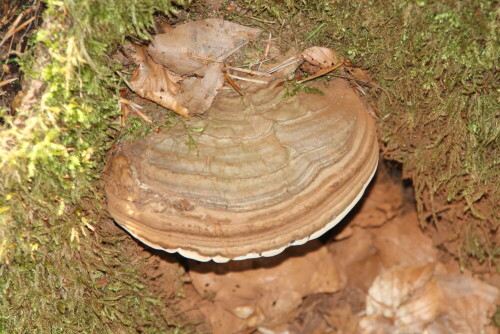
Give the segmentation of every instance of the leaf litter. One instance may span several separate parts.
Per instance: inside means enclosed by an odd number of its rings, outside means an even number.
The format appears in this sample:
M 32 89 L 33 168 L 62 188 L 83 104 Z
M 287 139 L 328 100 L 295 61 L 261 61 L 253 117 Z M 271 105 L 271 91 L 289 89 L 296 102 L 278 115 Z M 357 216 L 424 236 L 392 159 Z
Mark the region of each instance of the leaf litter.
M 260 30 L 243 26 L 219 19 L 207 19 L 180 25 L 174 28 L 167 28 L 165 33 L 156 35 L 150 46 L 132 46 L 134 53 L 132 57 L 138 66 L 134 72 L 130 81 L 131 88 L 140 96 L 151 100 L 183 116 L 202 114 L 209 108 L 218 91 L 224 83 L 224 77 L 222 72 L 224 60 L 259 35 Z
M 243 96 L 240 82 L 266 84 L 272 80 L 283 79 L 300 84 L 329 74 L 338 68 L 345 68 L 343 78 L 351 80 L 355 86 L 361 81 L 358 76 L 349 74 L 364 72 L 360 69 L 353 69 L 350 64 L 335 51 L 324 47 L 312 47 L 301 52 L 291 51 L 286 55 L 275 54 L 270 56 L 270 35 L 264 56 L 258 68 L 240 68 L 233 66 L 226 61 L 232 55 L 259 36 L 262 30 L 244 26 L 219 19 L 204 19 L 172 27 L 167 25 L 163 27 L 164 32 L 155 36 L 149 46 L 127 44 L 125 48 L 127 56 L 137 65 L 128 84 L 131 89 L 141 97 L 148 99 L 185 117 L 200 115 L 209 109 L 215 97 L 226 81 L 235 90 Z M 271 59 L 278 60 L 278 64 L 261 64 Z M 297 73 L 298 68 L 303 74 L 312 74 L 304 77 Z M 366 86 L 378 88 L 365 81 Z

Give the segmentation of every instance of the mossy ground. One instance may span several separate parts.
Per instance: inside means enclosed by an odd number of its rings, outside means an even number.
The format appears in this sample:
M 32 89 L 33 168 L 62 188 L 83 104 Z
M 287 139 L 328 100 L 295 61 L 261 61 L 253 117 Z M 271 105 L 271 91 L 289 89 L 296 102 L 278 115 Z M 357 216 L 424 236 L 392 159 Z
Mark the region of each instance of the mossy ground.
M 111 119 L 120 112 L 116 102 L 121 81 L 114 71 L 120 66 L 109 57 L 126 36 L 145 40 L 151 30 L 154 12 L 168 12 L 174 8 L 172 2 L 147 0 L 107 1 L 92 0 L 64 1 L 46 0 L 42 25 L 32 41 L 35 46 L 22 60 L 27 97 L 14 116 L 2 111 L 0 145 L 0 332 L 164 332 L 168 326 L 168 305 L 156 299 L 146 287 L 140 273 L 146 259 L 122 251 L 130 246 L 130 240 L 103 231 L 103 196 L 98 180 L 103 168 L 106 150 L 119 133 Z M 500 12 L 495 1 L 354 1 L 303 0 L 292 1 L 238 0 L 233 3 L 240 11 L 226 10 L 228 2 L 222 2 L 221 12 L 214 12 L 202 1 L 194 2 L 195 10 L 183 15 L 189 19 L 205 15 L 218 15 L 250 25 L 257 25 L 279 38 L 276 43 L 300 49 L 313 45 L 327 46 L 338 51 L 357 65 L 369 70 L 378 83 L 391 93 L 392 103 L 382 94 L 377 103 L 382 113 L 381 138 L 384 156 L 402 163 L 405 175 L 413 181 L 421 220 L 452 232 L 442 235 L 441 243 L 466 266 L 476 261 L 494 266 L 499 253 L 493 237 L 500 221 L 499 160 L 499 51 L 498 30 Z

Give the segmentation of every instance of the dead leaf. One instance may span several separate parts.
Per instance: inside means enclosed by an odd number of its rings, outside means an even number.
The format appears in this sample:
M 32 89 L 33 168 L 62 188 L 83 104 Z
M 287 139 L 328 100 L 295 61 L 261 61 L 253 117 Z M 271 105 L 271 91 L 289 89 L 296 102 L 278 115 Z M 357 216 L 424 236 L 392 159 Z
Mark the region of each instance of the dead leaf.
M 220 62 L 224 61 L 227 57 L 256 37 L 260 34 L 261 30 L 244 26 L 219 19 L 212 18 L 183 24 L 171 29 L 166 30 L 164 34 L 156 35 L 148 51 L 152 58 L 158 63 L 181 75 L 197 74 L 203 77 L 208 69 L 208 62 L 195 57 L 198 56 L 215 59 Z
M 135 92 L 142 97 L 149 99 L 183 116 L 202 114 L 211 106 L 213 100 L 224 83 L 222 70 L 223 66 L 222 62 L 230 55 L 246 44 L 252 39 L 258 36 L 261 30 L 243 26 L 219 19 L 207 19 L 180 25 L 174 28 L 163 26 L 165 33 L 157 35 L 150 46 L 145 50 L 141 47 L 136 47 L 134 58 L 138 67 L 134 73 L 130 83 Z
M 393 320 L 395 325 L 406 330 L 421 332 L 430 323 L 437 317 L 439 309 L 439 296 L 433 275 L 435 266 L 433 264 L 419 267 L 394 267 L 386 271 L 377 277 L 369 291 L 366 301 L 366 315 L 376 314 Z
M 348 74 L 353 78 L 357 80 L 362 81 L 368 83 L 370 83 L 372 80 L 368 72 L 369 71 L 364 70 L 360 68 L 349 68 L 347 71 Z
M 323 69 L 333 66 L 339 63 L 339 57 L 336 51 L 330 49 L 325 47 L 319 47 L 315 46 L 307 49 L 302 52 L 301 57 L 308 62 L 314 65 L 318 66 Z
M 387 223 L 380 227 L 378 232 L 374 237 L 374 246 L 378 249 L 379 255 L 383 264 L 387 268 L 397 265 L 416 266 L 423 265 L 437 261 L 437 250 L 433 247 L 432 240 L 422 232 L 420 228 L 416 223 L 418 219 L 415 212 L 411 212 L 403 216 L 396 217 L 391 223 Z
M 441 308 L 443 316 L 436 320 L 431 328 L 442 326 L 448 327 L 448 332 L 443 333 L 460 333 L 467 334 L 488 332 L 488 325 L 491 321 L 491 317 L 495 311 L 496 305 L 499 301 L 500 293 L 498 288 L 471 277 L 456 273 L 457 274 L 446 274 L 437 276 L 436 280 L 441 296 Z M 439 333 L 431 330 L 430 333 Z
M 144 47 L 136 46 L 134 58 L 138 66 L 134 72 L 130 81 L 131 88 L 140 96 L 151 100 L 181 115 L 186 117 L 189 113 L 188 109 L 181 104 L 174 96 L 179 92 L 180 87 L 177 83 L 181 78 L 172 74 L 168 69 L 154 62 L 150 56 L 146 54 Z
M 431 264 L 419 267 L 394 267 L 379 275 L 370 289 L 366 302 L 366 317 L 360 323 L 364 333 L 376 333 L 379 320 L 390 321 L 393 327 L 392 332 L 415 332 L 447 334 L 458 333 L 466 334 L 481 333 L 487 331 L 490 318 L 495 310 L 500 294 L 498 289 L 474 278 L 461 274 L 448 274 L 444 266 L 437 264 Z
M 224 79 L 222 71 L 223 65 L 222 63 L 213 63 L 208 65 L 203 78 L 198 78 L 192 77 L 185 80 L 180 83 L 181 91 L 176 99 L 180 104 L 188 109 L 190 115 L 195 115 L 202 114 L 209 109 L 218 91 L 224 85 Z

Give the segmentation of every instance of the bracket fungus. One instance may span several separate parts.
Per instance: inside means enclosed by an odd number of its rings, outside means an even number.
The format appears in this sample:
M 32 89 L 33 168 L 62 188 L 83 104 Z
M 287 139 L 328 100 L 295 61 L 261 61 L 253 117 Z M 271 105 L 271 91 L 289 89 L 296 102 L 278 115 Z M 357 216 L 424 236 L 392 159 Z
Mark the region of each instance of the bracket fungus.
M 134 141 L 124 139 L 110 156 L 106 169 L 105 187 L 109 212 L 118 223 L 139 240 L 152 247 L 200 261 L 223 262 L 275 255 L 292 245 L 300 245 L 323 234 L 337 224 L 353 207 L 360 198 L 375 173 L 378 161 L 378 148 L 375 121 L 368 113 L 364 104 L 345 80 L 332 80 L 327 85 L 313 84 L 325 94 L 307 94 L 302 92 L 294 96 L 283 98 L 286 89 L 282 81 L 276 80 L 267 85 L 249 84 L 243 97 L 233 91 L 224 90 L 219 93 L 209 110 L 204 114 L 179 123 L 169 130 L 150 134 Z M 187 139 L 186 126 L 200 130 L 192 133 L 197 145 L 196 151 L 185 144 Z

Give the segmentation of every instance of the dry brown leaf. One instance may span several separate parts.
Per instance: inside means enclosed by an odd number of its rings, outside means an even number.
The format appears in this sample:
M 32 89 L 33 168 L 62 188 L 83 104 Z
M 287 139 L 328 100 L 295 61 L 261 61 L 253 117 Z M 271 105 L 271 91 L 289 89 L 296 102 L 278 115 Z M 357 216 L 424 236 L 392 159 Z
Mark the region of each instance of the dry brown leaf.
M 345 287 L 346 285 L 358 287 L 360 289 L 367 292 L 372 282 L 379 273 L 382 267 L 378 251 L 373 245 L 373 237 L 370 231 L 354 227 L 352 235 L 348 238 L 340 241 L 331 243 L 329 249 L 337 264 L 340 275 L 341 287 Z
M 349 226 L 358 226 L 364 228 L 369 228 L 381 226 L 398 215 L 403 204 L 404 195 L 400 184 L 395 183 L 389 175 L 386 166 L 380 165 L 376 177 L 375 175 L 376 181 L 369 190 L 369 194 L 361 204 L 361 209 L 353 219 Z M 412 216 L 408 216 L 406 220 L 411 220 L 411 222 L 417 222 Z M 418 224 L 412 224 L 416 226 Z
M 130 82 L 134 91 L 142 97 L 149 99 L 184 116 L 202 114 L 209 109 L 218 91 L 224 83 L 222 71 L 222 61 L 260 33 L 259 29 L 246 27 L 219 19 L 208 19 L 186 23 L 174 28 L 164 26 L 165 32 L 156 36 L 146 53 L 142 47 L 137 47 L 135 58 L 136 62 L 139 66 L 135 72 Z M 172 73 L 189 76 L 190 77 L 178 77 Z
M 370 76 L 368 72 L 362 69 L 358 68 L 349 68 L 348 72 L 354 79 L 368 83 L 372 81 Z
M 333 66 L 339 63 L 339 57 L 336 51 L 330 49 L 325 47 L 319 47 L 315 46 L 307 49 L 302 52 L 301 57 L 308 62 L 314 65 L 318 66 L 323 69 Z
M 435 278 L 441 295 L 441 311 L 443 315 L 436 321 L 435 325 L 430 327 L 429 333 L 442 333 L 432 329 L 440 326 L 447 326 L 449 330 L 444 333 L 461 333 L 466 334 L 481 333 L 485 331 L 491 321 L 491 317 L 495 311 L 496 305 L 499 301 L 500 296 L 499 289 L 474 278 L 457 273 L 457 274 L 440 275 Z
M 196 74 L 204 77 L 207 70 L 207 61 L 204 61 L 197 56 L 213 59 L 222 62 L 230 55 L 259 35 L 261 30 L 244 26 L 219 19 L 212 18 L 193 22 L 189 22 L 167 30 L 164 34 L 157 35 L 153 40 L 152 45 L 148 48 L 148 52 L 156 62 L 168 68 L 177 74 L 184 75 Z
M 378 322 L 390 320 L 393 331 L 414 332 L 436 334 L 450 334 L 455 333 L 468 334 L 479 333 L 487 331 L 490 318 L 494 312 L 500 295 L 497 288 L 463 274 L 448 274 L 442 265 L 429 264 L 421 267 L 393 267 L 377 277 L 369 291 L 367 299 L 366 312 L 367 316 L 360 323 L 364 333 L 376 333 Z
M 131 88 L 140 96 L 151 100 L 183 116 L 188 116 L 189 112 L 187 108 L 182 105 L 175 97 L 180 88 L 178 82 L 181 78 L 172 74 L 169 70 L 153 61 L 151 57 L 147 55 L 143 47 L 136 46 L 135 49 L 134 59 L 138 65 L 130 80 Z
M 422 232 L 418 224 L 418 219 L 415 212 L 411 212 L 403 216 L 398 216 L 388 223 L 384 224 L 378 231 L 373 231 L 374 235 L 374 245 L 378 251 L 381 260 L 385 268 L 389 268 L 396 265 L 415 266 L 419 266 L 430 263 L 435 262 L 437 258 L 437 250 L 433 247 L 432 240 Z
M 188 109 L 190 114 L 193 115 L 202 114 L 209 109 L 218 91 L 224 84 L 224 79 L 222 71 L 223 64 L 219 63 L 213 63 L 208 65 L 203 78 L 198 78 L 192 77 L 185 80 L 180 83 L 181 91 L 176 98 L 176 99 L 180 104 Z
M 398 317 L 400 308 L 405 305 L 413 301 L 414 296 L 429 283 L 434 272 L 434 265 L 428 265 L 419 267 L 394 267 L 384 272 L 376 278 L 369 290 L 366 302 L 366 311 L 367 315 L 374 314 L 382 315 L 387 318 L 395 318 L 395 320 L 400 321 Z M 437 305 L 437 301 L 432 301 L 432 303 Z M 439 298 L 436 292 L 435 298 Z M 431 317 L 435 315 L 436 309 Z

